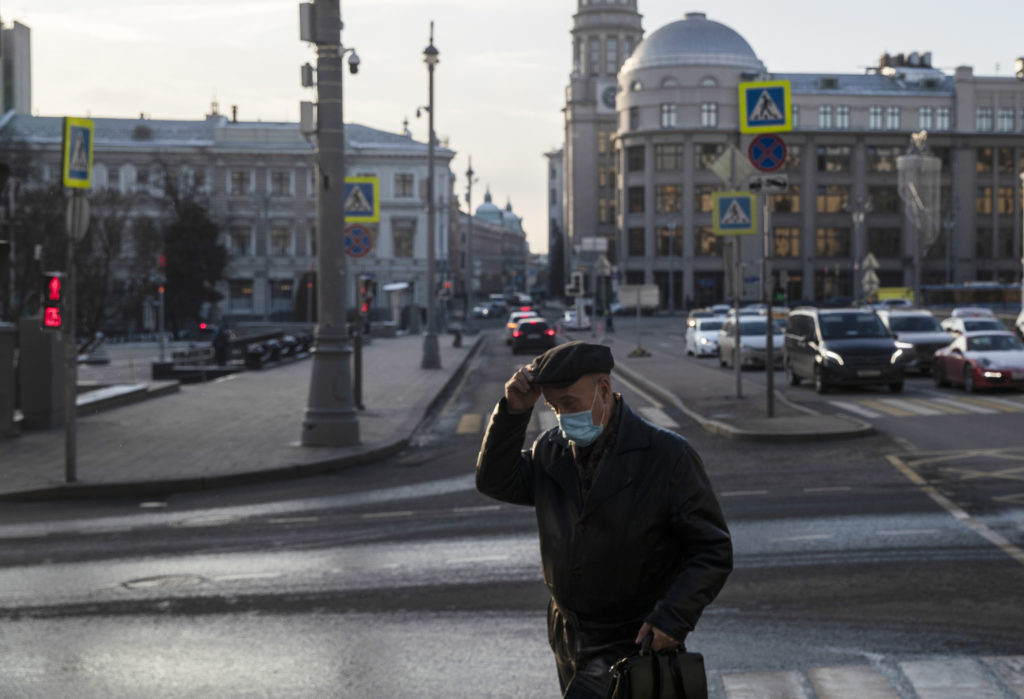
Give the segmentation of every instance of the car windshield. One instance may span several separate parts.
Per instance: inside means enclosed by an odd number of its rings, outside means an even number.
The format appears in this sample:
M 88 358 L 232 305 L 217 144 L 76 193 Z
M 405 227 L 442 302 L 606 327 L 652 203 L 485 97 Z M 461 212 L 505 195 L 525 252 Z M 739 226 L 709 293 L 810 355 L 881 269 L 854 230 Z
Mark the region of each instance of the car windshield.
M 942 329 L 939 323 L 933 316 L 891 316 L 889 320 L 891 330 L 895 332 L 940 332 Z
M 746 336 L 765 335 L 766 331 L 766 323 L 762 321 L 757 322 L 746 322 L 740 323 L 740 334 Z
M 889 336 L 887 330 L 878 317 L 872 313 L 857 313 L 822 314 L 820 318 L 821 331 L 823 339 L 860 338 L 881 338 Z
M 979 319 L 975 320 L 965 320 L 964 325 L 965 331 L 994 330 L 1000 330 L 1004 329 L 998 321 L 985 319 Z
M 1024 346 L 1018 338 L 1010 335 L 985 335 L 981 336 L 968 338 L 968 351 L 997 351 L 1024 350 Z
M 723 324 L 721 321 L 705 321 L 700 323 L 698 327 L 702 331 L 715 331 L 720 330 Z

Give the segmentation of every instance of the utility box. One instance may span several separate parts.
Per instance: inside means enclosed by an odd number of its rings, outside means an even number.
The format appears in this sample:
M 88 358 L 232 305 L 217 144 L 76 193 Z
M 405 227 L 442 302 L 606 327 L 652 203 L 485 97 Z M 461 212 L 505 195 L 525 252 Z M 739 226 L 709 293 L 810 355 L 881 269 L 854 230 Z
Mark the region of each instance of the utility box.
M 39 317 L 20 319 L 18 327 L 20 339 L 18 382 L 25 429 L 44 429 L 64 426 L 65 378 L 65 348 L 63 334 L 41 330 Z
M 16 436 L 17 430 L 14 422 L 15 394 L 14 348 L 16 335 L 16 325 L 0 322 L 0 438 Z

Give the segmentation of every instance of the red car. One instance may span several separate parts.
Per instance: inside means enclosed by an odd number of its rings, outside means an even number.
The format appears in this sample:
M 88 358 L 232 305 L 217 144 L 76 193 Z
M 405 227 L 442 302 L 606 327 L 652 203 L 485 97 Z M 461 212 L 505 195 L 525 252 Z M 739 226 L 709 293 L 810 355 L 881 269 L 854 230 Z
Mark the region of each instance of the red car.
M 933 374 L 935 385 L 962 384 L 968 393 L 979 389 L 1009 387 L 1024 391 L 1024 343 L 1013 334 L 1006 331 L 979 331 L 960 334 L 949 346 L 934 352 Z

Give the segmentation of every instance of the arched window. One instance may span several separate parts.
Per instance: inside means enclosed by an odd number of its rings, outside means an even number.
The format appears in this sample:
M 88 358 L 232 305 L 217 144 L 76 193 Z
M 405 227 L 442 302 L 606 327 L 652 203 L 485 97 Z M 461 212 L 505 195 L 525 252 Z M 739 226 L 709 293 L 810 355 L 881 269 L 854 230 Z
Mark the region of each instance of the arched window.
M 674 77 L 668 76 L 663 79 L 661 83 L 661 88 L 676 88 L 680 86 L 679 82 Z
M 701 87 L 718 87 L 718 81 L 712 76 L 705 76 L 700 80 L 699 85 Z
M 118 186 L 119 190 L 123 195 L 134 191 L 137 179 L 137 173 L 134 165 L 129 163 L 122 165 L 119 169 L 119 179 Z
M 108 175 L 108 171 L 106 166 L 100 163 L 95 163 L 93 167 L 92 178 L 92 188 L 99 190 L 103 190 L 109 187 Z
M 638 80 L 634 80 L 630 85 L 630 92 L 636 92 L 641 91 L 643 88 L 642 82 Z

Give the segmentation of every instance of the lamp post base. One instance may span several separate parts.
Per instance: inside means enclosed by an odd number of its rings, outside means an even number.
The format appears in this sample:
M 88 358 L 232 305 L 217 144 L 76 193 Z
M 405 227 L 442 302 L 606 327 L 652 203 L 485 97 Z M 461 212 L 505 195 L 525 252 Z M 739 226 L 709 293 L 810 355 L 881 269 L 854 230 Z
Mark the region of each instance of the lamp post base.
M 359 427 L 354 404 L 349 359 L 352 352 L 344 338 L 319 336 L 312 352 L 313 358 L 309 399 L 303 422 L 301 442 L 302 446 L 321 447 L 355 446 L 359 444 Z
M 436 333 L 428 330 L 423 339 L 423 351 L 421 367 L 427 369 L 441 368 L 439 349 L 439 342 Z

